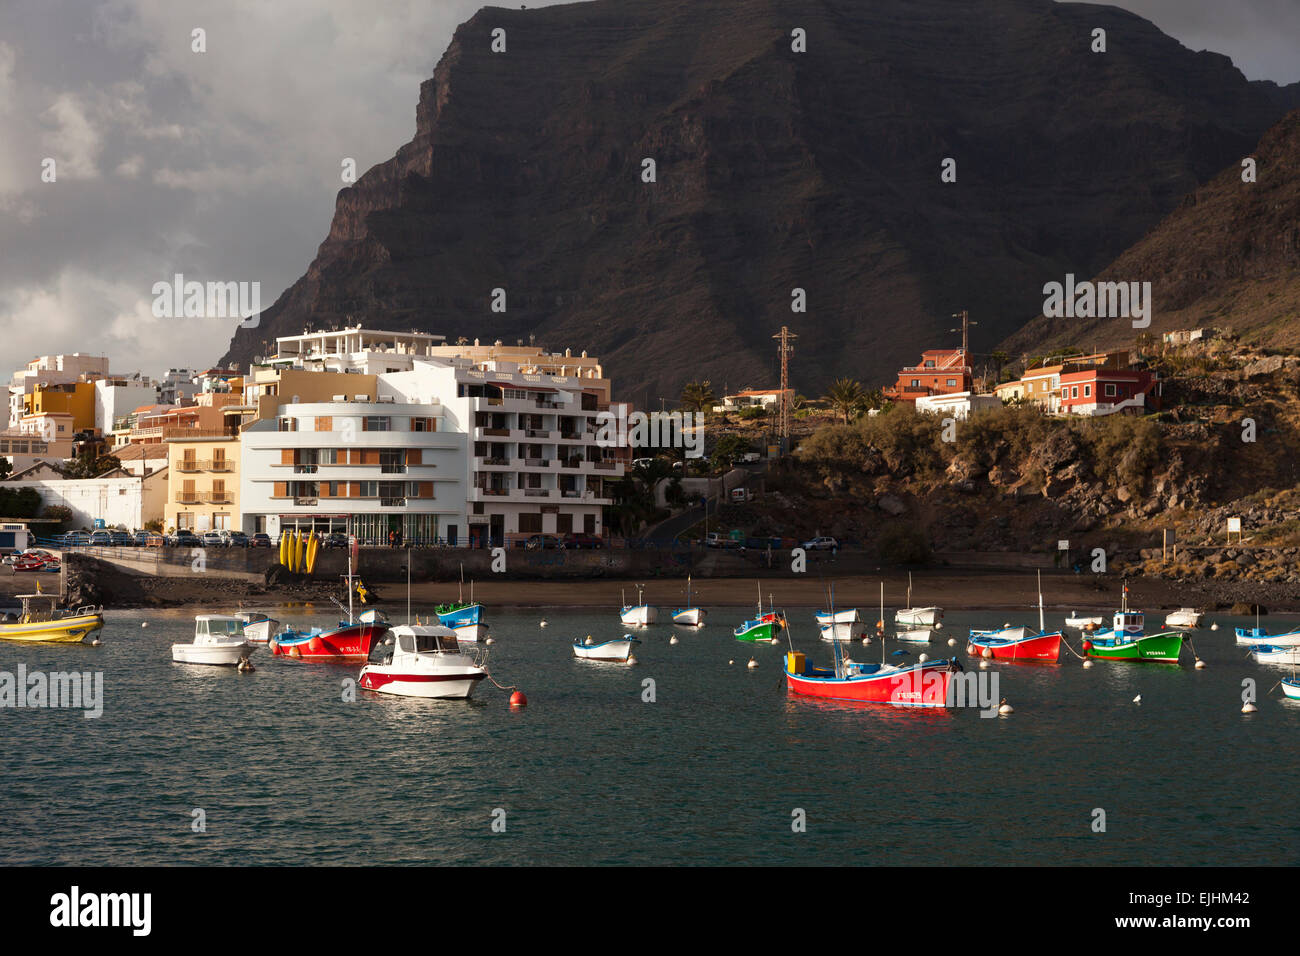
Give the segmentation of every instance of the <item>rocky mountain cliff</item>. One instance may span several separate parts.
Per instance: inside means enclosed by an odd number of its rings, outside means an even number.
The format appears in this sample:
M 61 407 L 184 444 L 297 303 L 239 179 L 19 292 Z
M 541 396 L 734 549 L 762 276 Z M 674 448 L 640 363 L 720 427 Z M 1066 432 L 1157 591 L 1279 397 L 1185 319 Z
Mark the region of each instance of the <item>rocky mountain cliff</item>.
M 1102 271 L 1097 281 L 1151 281 L 1154 304 L 1150 333 L 1205 326 L 1231 328 L 1244 343 L 1287 348 L 1300 347 L 1300 179 L 1300 113 L 1292 112 L 1264 135 L 1257 147 L 1189 196 L 1151 232 Z M 1013 354 L 1081 344 L 1102 347 L 1129 345 L 1136 334 L 1131 322 L 1112 319 L 1049 319 L 1039 316 L 1008 340 L 1007 347 Z M 1241 159 L 1255 159 L 1255 182 L 1245 182 Z
M 1300 87 L 1246 81 L 1225 56 L 1189 51 L 1141 18 L 1113 7 L 1025 0 L 600 0 L 537 10 L 483 9 L 460 28 L 420 95 L 414 139 L 339 194 L 331 230 L 305 274 L 264 313 L 259 329 L 236 331 L 226 362 L 266 353 L 275 336 L 348 323 L 482 338 L 586 349 L 603 357 L 622 397 L 646 404 L 675 394 L 685 380 L 709 377 L 718 389 L 772 384 L 777 366 L 771 335 L 784 323 L 800 334 L 793 369 L 796 388 L 815 395 L 838 374 L 883 381 L 925 347 L 956 343 L 949 314 L 966 307 L 978 322 L 973 347 L 991 347 L 1040 309 L 1042 283 L 1070 272 L 1091 275 L 1143 235 L 1196 186 L 1252 150 L 1262 132 L 1300 102 Z M 941 162 L 957 159 L 957 183 L 940 182 Z M 794 288 L 807 290 L 807 314 L 790 311 Z M 1095 28 L 1107 30 L 1107 53 L 1090 52 Z M 506 313 L 490 310 L 495 288 L 506 289 Z M 656 182 L 641 181 L 645 158 L 656 160 Z M 791 50 L 794 30 L 805 31 L 806 53 Z M 505 30 L 506 52 L 491 52 L 496 29 Z

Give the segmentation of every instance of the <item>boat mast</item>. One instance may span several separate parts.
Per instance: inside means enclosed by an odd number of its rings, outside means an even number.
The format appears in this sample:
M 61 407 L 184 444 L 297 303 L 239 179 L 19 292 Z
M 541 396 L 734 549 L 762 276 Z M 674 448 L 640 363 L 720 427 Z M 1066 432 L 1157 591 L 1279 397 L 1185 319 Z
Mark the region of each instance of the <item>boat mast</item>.
M 1045 632 L 1043 597 L 1041 587 L 1041 568 L 1038 572 L 1038 589 L 1040 620 L 1040 634 Z
M 347 561 L 347 574 L 346 578 L 348 595 L 348 625 L 354 624 L 353 599 L 353 579 L 351 557 L 351 551 L 349 550 Z
M 407 625 L 410 626 L 411 620 L 411 549 L 408 545 L 407 576 Z
M 878 638 L 880 641 L 882 654 L 881 659 L 882 668 L 885 664 L 884 616 L 884 585 L 882 580 L 880 587 L 880 629 L 878 633 Z

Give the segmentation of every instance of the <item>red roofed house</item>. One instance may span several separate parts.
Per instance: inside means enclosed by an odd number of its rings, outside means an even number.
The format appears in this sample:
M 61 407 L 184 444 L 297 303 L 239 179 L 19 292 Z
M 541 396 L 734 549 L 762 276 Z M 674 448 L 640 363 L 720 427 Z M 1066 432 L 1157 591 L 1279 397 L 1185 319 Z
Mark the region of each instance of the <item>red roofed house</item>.
M 1152 371 L 1141 369 L 1119 369 L 1100 367 L 1068 372 L 1060 374 L 1059 413 L 1096 416 L 1115 413 L 1130 414 L 1144 414 L 1162 407 L 1162 383 Z
M 915 402 L 918 397 L 973 391 L 972 371 L 965 352 L 961 349 L 939 349 L 924 351 L 920 364 L 900 369 L 897 384 L 884 390 L 885 397 L 893 401 Z

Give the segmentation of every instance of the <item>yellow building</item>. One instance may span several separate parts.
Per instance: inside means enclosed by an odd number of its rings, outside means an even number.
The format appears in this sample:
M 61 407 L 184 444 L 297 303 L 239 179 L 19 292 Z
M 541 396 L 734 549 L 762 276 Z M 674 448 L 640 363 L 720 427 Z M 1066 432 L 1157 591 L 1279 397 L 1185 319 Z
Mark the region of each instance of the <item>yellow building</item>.
M 62 384 L 36 386 L 31 393 L 23 396 L 25 416 L 37 416 L 55 414 L 71 415 L 73 432 L 89 431 L 95 428 L 96 392 L 94 382 L 75 382 Z
M 240 442 L 238 437 L 224 436 L 219 438 L 175 437 L 165 440 L 169 448 L 168 488 L 164 514 L 164 525 L 167 530 L 189 529 L 197 533 L 212 530 L 239 530 L 241 518 L 238 501 Z

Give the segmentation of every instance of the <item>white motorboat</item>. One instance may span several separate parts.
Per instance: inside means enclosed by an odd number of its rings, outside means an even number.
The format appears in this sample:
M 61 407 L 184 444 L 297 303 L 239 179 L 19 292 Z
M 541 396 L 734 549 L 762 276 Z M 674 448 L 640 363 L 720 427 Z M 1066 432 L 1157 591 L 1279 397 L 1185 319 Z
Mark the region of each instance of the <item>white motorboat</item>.
M 642 598 L 644 587 L 638 586 L 638 596 L 636 605 L 625 605 L 620 610 L 620 620 L 623 625 L 628 626 L 642 627 L 654 624 L 657 619 L 657 611 L 655 607 L 644 604 Z
M 1254 660 L 1260 663 L 1294 666 L 1300 663 L 1300 647 L 1282 647 L 1265 644 L 1255 645 L 1251 653 Z
M 866 626 L 862 621 L 837 621 L 833 623 L 826 622 L 820 624 L 820 631 L 821 639 L 827 641 L 856 641 L 861 639 L 865 632 Z
M 468 699 L 479 681 L 488 674 L 472 657 L 461 650 L 455 630 L 440 625 L 404 625 L 391 628 L 372 649 L 359 677 L 360 686 L 367 690 L 400 696 L 434 699 Z
M 895 615 L 895 622 L 916 627 L 933 627 L 938 624 L 943 615 L 943 609 L 938 607 L 911 607 L 912 577 L 909 571 L 909 583 L 907 593 L 907 602 L 908 606 L 897 611 Z
M 244 622 L 240 616 L 226 615 L 197 615 L 195 619 L 195 635 L 192 644 L 172 644 L 172 660 L 177 663 L 234 666 L 250 656 L 256 648 L 244 637 Z
M 1202 613 L 1190 607 L 1182 607 L 1176 611 L 1168 613 L 1164 622 L 1166 627 L 1183 627 L 1194 628 L 1199 627 Z
M 1070 615 L 1065 619 L 1065 625 L 1069 627 L 1081 629 L 1094 629 L 1100 627 L 1104 622 L 1104 616 L 1099 615 L 1095 616 L 1084 615 L 1080 615 L 1072 611 Z
M 1250 646 L 1268 645 L 1276 647 L 1300 647 L 1300 632 L 1294 632 L 1271 635 L 1261 628 L 1235 628 L 1236 640 L 1237 645 Z
M 589 634 L 584 640 L 575 641 L 572 646 L 575 657 L 587 660 L 626 663 L 631 656 L 635 645 L 642 642 L 630 634 L 626 634 L 621 638 L 597 643 Z
M 244 623 L 243 632 L 245 639 L 252 643 L 266 644 L 273 635 L 278 632 L 280 625 L 279 621 L 263 613 L 247 611 L 249 612 L 241 612 L 238 616 Z

